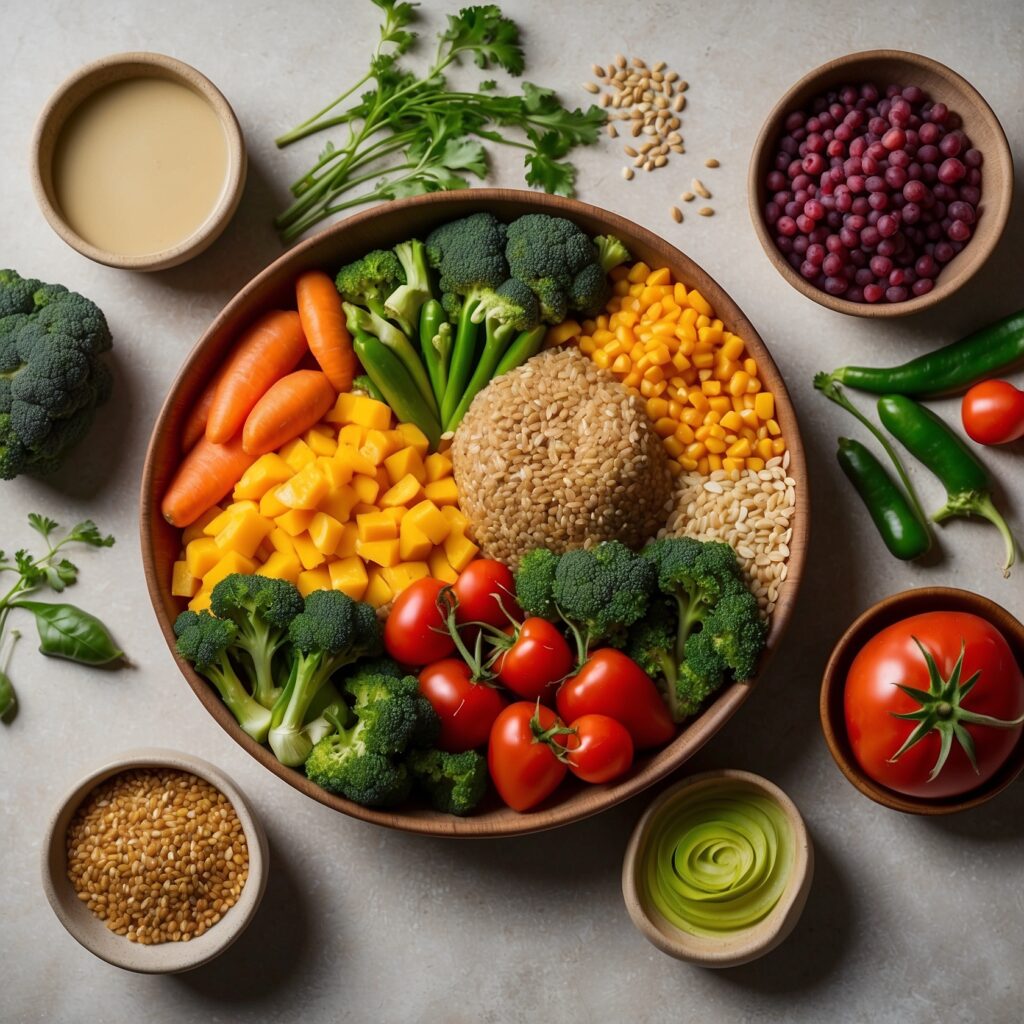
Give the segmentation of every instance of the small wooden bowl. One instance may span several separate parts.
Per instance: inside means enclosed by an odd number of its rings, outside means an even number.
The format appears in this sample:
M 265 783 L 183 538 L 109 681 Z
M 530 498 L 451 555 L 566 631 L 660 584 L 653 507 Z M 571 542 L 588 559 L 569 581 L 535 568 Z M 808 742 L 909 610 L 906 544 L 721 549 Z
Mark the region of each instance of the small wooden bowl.
M 834 647 L 822 679 L 819 708 L 822 727 L 831 755 L 844 775 L 861 793 L 885 807 L 906 813 L 925 815 L 945 815 L 969 809 L 987 802 L 1013 782 L 1024 769 L 1024 736 L 1018 743 L 1008 760 L 990 780 L 967 794 L 931 800 L 896 793 L 869 778 L 855 759 L 846 733 L 844 709 L 845 682 L 852 662 L 863 645 L 885 628 L 903 619 L 926 612 L 951 611 L 970 613 L 985 619 L 1001 631 L 1020 666 L 1024 666 L 1024 625 L 1003 607 L 978 594 L 954 588 L 928 587 L 897 593 L 875 604 L 854 621 Z
M 47 900 L 63 926 L 84 948 L 112 965 L 138 973 L 151 974 L 181 973 L 201 966 L 223 953 L 247 929 L 264 895 L 269 867 L 269 852 L 265 833 L 243 793 L 229 778 L 213 765 L 189 754 L 163 749 L 145 749 L 128 752 L 111 760 L 82 779 L 62 799 L 50 819 L 42 848 L 42 881 Z M 78 898 L 67 875 L 66 832 L 77 809 L 95 786 L 128 769 L 153 767 L 177 769 L 204 779 L 225 795 L 236 812 L 246 837 L 249 859 L 249 874 L 238 900 L 215 925 L 193 940 L 145 945 L 116 934 Z
M 946 66 L 920 54 L 896 50 L 870 50 L 835 58 L 808 73 L 787 91 L 771 110 L 758 136 L 749 165 L 748 190 L 750 212 L 758 238 L 773 265 L 791 285 L 816 302 L 834 311 L 869 318 L 890 318 L 906 316 L 927 309 L 953 294 L 977 272 L 994 250 L 1008 220 L 1013 195 L 1014 179 L 1012 156 L 1005 134 L 994 111 L 968 81 Z M 765 180 L 775 156 L 786 116 L 826 90 L 841 84 L 859 84 L 870 81 L 882 87 L 891 84 L 916 85 L 960 116 L 974 147 L 983 153 L 981 200 L 975 233 L 961 252 L 943 267 L 931 292 L 899 303 L 857 303 L 833 296 L 802 278 L 778 249 L 763 216 L 766 194 Z
M 33 139 L 31 168 L 35 195 L 44 216 L 55 232 L 75 250 L 98 263 L 121 269 L 154 271 L 176 266 L 200 254 L 220 235 L 236 211 L 244 189 L 247 170 L 246 150 L 241 130 L 231 106 L 212 82 L 191 66 L 168 56 L 145 52 L 129 52 L 107 56 L 82 67 L 67 79 L 51 97 L 38 118 Z M 169 249 L 142 255 L 126 255 L 101 249 L 81 237 L 65 220 L 56 195 L 52 170 L 54 154 L 63 126 L 80 104 L 106 85 L 132 78 L 157 78 L 169 80 L 185 86 L 202 97 L 214 110 L 221 124 L 227 145 L 228 167 L 219 200 L 201 226 L 191 235 Z
M 674 958 L 705 967 L 716 968 L 734 967 L 758 959 L 780 945 L 793 930 L 806 904 L 813 878 L 814 858 L 811 840 L 798 809 L 783 791 L 763 777 L 745 771 L 726 769 L 702 773 L 683 780 L 661 793 L 645 812 L 635 827 L 628 844 L 622 870 L 622 890 L 628 913 L 635 925 L 653 945 Z M 723 783 L 738 784 L 769 797 L 782 809 L 793 831 L 795 854 L 789 881 L 777 904 L 763 920 L 734 934 L 720 937 L 705 937 L 683 931 L 665 919 L 651 902 L 643 875 L 648 843 L 654 826 L 659 818 L 677 804 L 692 799 L 699 791 L 719 787 Z

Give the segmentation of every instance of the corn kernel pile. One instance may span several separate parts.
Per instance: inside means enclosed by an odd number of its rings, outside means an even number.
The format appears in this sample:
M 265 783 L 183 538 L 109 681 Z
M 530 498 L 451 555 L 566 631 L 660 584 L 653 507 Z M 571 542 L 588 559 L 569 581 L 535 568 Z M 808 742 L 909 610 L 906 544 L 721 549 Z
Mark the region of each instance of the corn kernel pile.
M 691 470 L 706 474 L 716 470 L 763 470 L 767 461 L 787 449 L 775 413 L 774 397 L 762 387 L 755 361 L 745 354 L 744 339 L 727 331 L 701 293 L 673 280 L 668 267 L 652 271 L 644 262 L 612 270 L 613 294 L 603 314 L 581 325 L 569 320 L 548 332 L 549 344 L 575 340 L 597 365 L 611 371 L 628 389 L 646 399 L 646 409 L 666 447 L 674 476 Z
M 479 550 L 468 535 L 469 521 L 460 511 L 451 461 L 446 453 L 428 454 L 429 442 L 416 425 L 401 422 L 393 429 L 390 407 L 361 395 L 344 393 L 322 423 L 275 452 L 260 456 L 235 486 L 230 505 L 214 507 L 183 532 L 183 557 L 173 565 L 172 594 L 190 599 L 189 609 L 208 608 L 213 586 L 230 573 L 254 573 L 293 581 L 304 595 L 319 589 L 336 589 L 379 608 L 388 603 L 415 580 L 429 575 L 451 584 Z

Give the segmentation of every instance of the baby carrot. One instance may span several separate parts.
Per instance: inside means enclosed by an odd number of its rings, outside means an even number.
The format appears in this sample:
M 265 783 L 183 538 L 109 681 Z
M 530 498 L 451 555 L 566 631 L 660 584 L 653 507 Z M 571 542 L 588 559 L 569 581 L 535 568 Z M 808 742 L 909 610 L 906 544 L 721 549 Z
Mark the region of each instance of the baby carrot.
M 222 365 L 208 383 L 188 413 L 182 432 L 181 447 L 182 452 L 188 452 L 204 434 L 210 410 L 216 390 L 227 366 Z
M 318 422 L 334 403 L 338 395 L 324 372 L 311 370 L 298 370 L 276 381 L 257 403 L 245 421 L 242 444 L 245 452 L 255 457 L 278 448 Z
M 171 525 L 181 528 L 189 525 L 231 491 L 246 470 L 255 460 L 256 456 L 248 454 L 243 449 L 240 432 L 226 444 L 215 444 L 203 436 L 184 458 L 163 499 L 161 510 L 164 517 Z
M 341 298 L 333 281 L 326 273 L 312 270 L 299 276 L 296 286 L 297 304 L 302 327 L 310 348 L 323 371 L 337 392 L 349 391 L 357 371 L 357 361 L 353 350 L 351 336 L 347 328 Z
M 229 357 L 213 397 L 206 426 L 206 438 L 213 443 L 222 444 L 230 440 L 241 428 L 252 409 L 273 383 L 292 370 L 308 350 L 298 313 L 294 311 L 272 311 L 261 318 L 247 330 Z

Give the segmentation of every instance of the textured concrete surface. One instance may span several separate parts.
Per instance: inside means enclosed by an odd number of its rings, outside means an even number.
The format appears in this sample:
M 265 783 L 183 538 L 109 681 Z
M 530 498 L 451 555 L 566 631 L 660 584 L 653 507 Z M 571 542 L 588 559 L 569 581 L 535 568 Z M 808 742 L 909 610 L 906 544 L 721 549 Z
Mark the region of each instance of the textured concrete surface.
M 927 52 L 970 77 L 999 113 L 1021 165 L 1024 145 L 1024 26 L 1017 2 L 836 5 L 738 2 L 711 4 L 506 1 L 526 32 L 528 75 L 579 102 L 590 64 L 621 52 L 670 61 L 692 84 L 685 126 L 688 155 L 627 185 L 620 177 L 621 154 L 608 141 L 578 157 L 580 195 L 665 233 L 721 280 L 757 325 L 784 372 L 800 411 L 813 481 L 813 541 L 807 577 L 786 643 L 749 703 L 689 767 L 734 766 L 758 771 L 780 784 L 802 808 L 816 841 L 818 873 L 806 913 L 788 943 L 762 962 L 719 974 L 681 965 L 657 952 L 630 926 L 618 890 L 622 851 L 646 796 L 571 829 L 500 843 L 440 841 L 393 834 L 335 815 L 273 778 L 226 738 L 183 684 L 156 629 L 137 556 L 137 489 L 147 436 L 166 389 L 197 336 L 235 289 L 280 252 L 269 219 L 322 142 L 278 153 L 270 140 L 338 92 L 364 64 L 374 33 L 376 10 L 366 3 L 136 3 L 3 0 L 0 56 L 5 85 L 0 117 L 1 264 L 79 289 L 105 308 L 116 338 L 117 399 L 61 478 L 0 485 L 1 545 L 8 550 L 32 539 L 23 517 L 35 509 L 69 523 L 88 514 L 119 537 L 113 550 L 83 554 L 74 600 L 105 615 L 135 666 L 118 674 L 85 671 L 42 658 L 23 640 L 12 669 L 22 700 L 22 715 L 0 738 L 0 843 L 5 871 L 0 920 L 0 1019 L 13 1022 L 376 1021 L 516 1022 L 551 1017 L 564 1021 L 1012 1022 L 1022 1018 L 1024 784 L 969 815 L 929 821 L 889 813 L 859 796 L 842 778 L 827 754 L 817 721 L 818 679 L 832 642 L 853 617 L 878 597 L 913 585 L 956 584 L 981 591 L 1024 616 L 1022 574 L 1004 582 L 997 570 L 999 540 L 988 527 L 957 522 L 942 531 L 942 558 L 930 568 L 901 565 L 888 558 L 833 463 L 834 438 L 852 424 L 810 389 L 812 372 L 850 359 L 888 361 L 916 354 L 1023 305 L 1021 202 L 997 254 L 957 299 L 912 320 L 876 325 L 832 315 L 781 282 L 757 245 L 746 211 L 745 168 L 755 133 L 775 97 L 809 67 L 850 50 L 891 45 Z M 222 960 L 183 978 L 142 978 L 108 967 L 74 944 L 45 904 L 37 872 L 43 822 L 62 790 L 113 752 L 152 743 L 192 750 L 227 770 L 252 798 L 271 835 L 273 871 L 264 905 L 253 927 Z M 217 82 L 236 108 L 251 149 L 250 180 L 241 210 L 221 240 L 193 264 L 144 277 L 95 266 L 63 245 L 48 228 L 32 200 L 26 161 L 34 117 L 61 78 L 89 59 L 133 48 L 167 52 L 192 63 Z M 723 165 L 705 175 L 715 194 L 716 217 L 671 224 L 667 209 L 710 155 Z M 1024 531 L 1024 486 L 1020 449 L 987 456 L 1018 529 Z M 514 152 L 497 153 L 494 182 L 521 181 Z M 434 35 L 444 7 L 433 1 L 424 33 Z M 939 503 L 937 484 L 918 474 L 926 502 Z

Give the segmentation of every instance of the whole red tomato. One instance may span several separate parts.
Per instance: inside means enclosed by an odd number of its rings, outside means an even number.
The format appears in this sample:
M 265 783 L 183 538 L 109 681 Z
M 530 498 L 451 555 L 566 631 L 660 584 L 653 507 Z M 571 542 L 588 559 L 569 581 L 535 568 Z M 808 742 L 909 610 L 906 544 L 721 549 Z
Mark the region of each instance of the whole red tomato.
M 999 445 L 1009 443 L 1024 437 L 1024 392 L 1007 381 L 992 380 L 979 383 L 970 388 L 963 398 L 961 413 L 965 430 L 974 441 L 986 445 Z
M 427 577 L 415 581 L 402 592 L 394 602 L 384 628 L 384 645 L 390 656 L 405 665 L 423 665 L 446 657 L 455 651 L 455 646 L 437 604 L 438 598 L 445 585 L 442 581 Z
M 672 738 L 676 730 L 670 714 L 655 684 L 634 661 L 616 649 L 606 648 L 594 652 L 576 675 L 568 679 L 557 692 L 556 706 L 563 720 L 574 721 L 586 714 L 601 714 L 614 718 L 627 728 L 637 748 L 660 746 Z
M 1024 677 L 1004 637 L 993 625 L 978 616 L 960 612 L 931 612 L 907 618 L 877 633 L 857 654 L 848 672 L 844 697 L 846 729 L 855 758 L 866 773 L 878 783 L 908 796 L 941 798 L 966 793 L 991 778 L 1008 757 L 1021 736 L 1024 717 Z M 949 733 L 952 741 L 945 759 L 942 753 L 942 733 Z M 925 720 L 896 717 L 924 710 L 930 712 Z M 925 652 L 935 662 L 933 671 Z M 968 738 L 957 735 L 962 729 Z
M 541 802 L 557 788 L 568 770 L 550 744 L 551 730 L 562 728 L 562 723 L 550 708 L 527 702 L 517 702 L 506 707 L 493 722 L 488 749 L 488 765 L 491 777 L 499 794 L 508 806 L 519 812 L 527 811 Z
M 524 700 L 549 702 L 554 698 L 556 685 L 569 674 L 574 664 L 574 654 L 562 634 L 553 624 L 542 618 L 531 617 L 526 619 L 517 630 L 513 626 L 507 630 L 512 640 L 511 646 L 501 654 L 495 663 L 495 670 L 501 683 Z
M 584 781 L 597 784 L 610 782 L 624 774 L 632 765 L 634 750 L 633 741 L 628 731 L 621 723 L 605 715 L 587 714 L 571 722 L 572 733 L 559 738 L 569 753 L 568 766 L 571 772 Z
M 456 753 L 483 746 L 488 740 L 493 722 L 507 703 L 493 687 L 484 682 L 473 682 L 471 668 L 457 658 L 446 658 L 426 666 L 419 674 L 420 690 L 437 713 L 441 721 L 441 731 L 437 746 L 444 751 Z
M 513 575 L 510 569 L 502 563 L 491 559 L 477 559 L 469 564 L 459 576 L 453 587 L 458 603 L 456 617 L 457 623 L 480 622 L 498 627 L 503 627 L 509 624 L 509 615 L 517 619 L 522 615 L 515 598 L 515 587 Z

